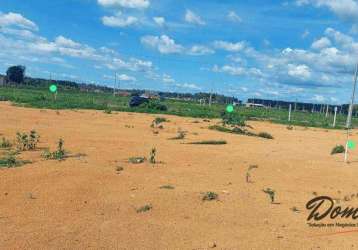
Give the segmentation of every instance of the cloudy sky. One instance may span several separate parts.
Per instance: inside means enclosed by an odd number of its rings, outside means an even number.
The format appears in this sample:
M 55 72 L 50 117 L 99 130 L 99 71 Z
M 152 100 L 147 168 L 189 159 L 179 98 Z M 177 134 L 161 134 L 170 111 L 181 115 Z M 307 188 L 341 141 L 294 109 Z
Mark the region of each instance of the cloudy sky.
M 181 1 L 167 0 L 30 0 L 0 0 L 0 73 L 4 73 L 9 65 L 20 64 L 27 66 L 27 75 L 38 77 L 49 78 L 51 73 L 53 78 L 113 86 L 114 76 L 116 72 L 123 88 L 141 88 L 158 90 L 186 92 L 213 91 L 243 99 L 252 97 L 284 100 L 333 103 L 347 103 L 350 96 L 355 65 L 358 61 L 358 0 L 294 0 L 290 1 L 276 0 L 185 0 Z

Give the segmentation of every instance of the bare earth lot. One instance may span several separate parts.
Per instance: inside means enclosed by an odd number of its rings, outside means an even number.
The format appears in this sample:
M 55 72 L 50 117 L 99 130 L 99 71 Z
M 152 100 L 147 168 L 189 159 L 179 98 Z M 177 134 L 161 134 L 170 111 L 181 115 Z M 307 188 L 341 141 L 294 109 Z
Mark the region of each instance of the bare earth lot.
M 208 130 L 209 123 L 199 119 L 164 116 L 170 120 L 156 136 L 150 126 L 156 115 L 123 113 L 105 114 L 101 111 L 61 111 L 21 108 L 2 102 L 0 106 L 0 136 L 14 139 L 17 131 L 27 132 L 34 128 L 41 136 L 40 147 L 55 149 L 57 140 L 61 137 L 65 142 L 65 148 L 74 155 L 81 153 L 87 156 L 70 157 L 64 161 L 46 161 L 41 158 L 41 150 L 22 153 L 20 157 L 34 163 L 17 168 L 0 168 L 0 249 L 208 249 L 216 244 L 216 249 L 358 249 L 357 232 L 327 235 L 331 233 L 354 230 L 358 228 L 310 228 L 305 220 L 309 214 L 304 205 L 316 195 L 326 195 L 343 200 L 338 205 L 358 207 L 358 149 L 350 154 L 350 165 L 343 164 L 343 155 L 330 156 L 330 150 L 337 144 L 344 144 L 346 132 L 340 131 L 297 127 L 289 131 L 286 126 L 260 122 L 250 122 L 256 132 L 267 131 L 274 136 L 273 140 L 229 134 Z M 148 163 L 134 165 L 127 162 L 130 156 L 148 156 L 152 146 L 157 148 L 157 160 L 163 162 L 154 166 Z M 228 145 L 189 145 L 182 142 L 225 139 Z M 219 201 L 202 201 L 202 192 L 212 191 L 219 194 Z M 275 190 L 278 204 L 271 204 L 267 195 L 263 191 L 267 187 Z M 179 127 L 189 132 L 185 140 L 167 140 L 176 135 Z M 259 166 L 251 172 L 252 183 L 246 183 L 247 168 L 254 164 Z M 152 204 L 152 210 L 137 214 L 136 209 L 146 204 Z M 164 185 L 173 185 L 175 189 L 159 189 Z M 125 169 L 117 175 L 116 166 L 121 166 Z M 342 219 L 338 222 L 356 222 L 350 219 Z M 353 131 L 353 138 L 358 139 L 357 131 Z M 349 201 L 343 201 L 345 196 L 349 196 Z M 297 208 L 298 212 L 292 211 L 293 206 Z M 324 220 L 334 223 L 338 220 Z

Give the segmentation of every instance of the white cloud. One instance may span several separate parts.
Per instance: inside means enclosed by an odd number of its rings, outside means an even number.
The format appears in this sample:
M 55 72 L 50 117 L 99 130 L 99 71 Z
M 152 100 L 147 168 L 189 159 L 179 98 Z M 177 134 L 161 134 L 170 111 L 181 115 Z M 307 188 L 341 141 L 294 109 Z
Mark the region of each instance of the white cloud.
M 246 46 L 246 42 L 242 41 L 242 42 L 233 43 L 225 41 L 216 41 L 213 43 L 215 48 L 220 49 L 227 50 L 225 51 L 237 52 L 242 51 Z
M 165 18 L 163 17 L 153 17 L 154 22 L 159 26 L 162 27 L 165 25 Z
M 185 16 L 185 20 L 186 22 L 198 25 L 204 25 L 206 24 L 205 21 L 202 20 L 201 17 L 190 10 L 186 10 Z
M 308 5 L 308 4 L 312 5 L 316 7 L 325 7 L 329 9 L 338 16 L 343 19 L 350 20 L 358 20 L 358 5 L 357 1 L 353 0 L 296 0 L 296 4 L 299 6 Z
M 121 81 L 136 81 L 136 78 L 132 76 L 129 76 L 125 74 L 122 74 L 118 76 L 118 79 Z
M 322 50 L 320 49 L 326 48 L 331 46 L 331 42 L 327 37 L 323 37 L 313 42 L 311 46 L 313 49 Z
M 164 54 L 179 53 L 183 52 L 184 48 L 182 45 L 177 44 L 174 40 L 169 37 L 165 35 L 163 35 L 159 37 L 157 36 L 145 36 L 141 38 L 141 43 L 149 47 L 157 49 L 160 53 Z
M 311 72 L 309 67 L 306 65 L 297 65 L 289 64 L 288 67 L 288 75 L 293 76 L 291 77 L 296 77 L 300 79 L 307 79 L 311 76 Z
M 130 26 L 137 23 L 138 21 L 138 19 L 136 17 L 132 16 L 125 16 L 120 12 L 119 12 L 114 16 L 106 16 L 102 17 L 102 23 L 107 26 L 112 27 L 121 27 L 121 28 L 125 27 Z
M 231 11 L 230 10 L 227 16 L 228 20 L 230 20 L 230 21 L 239 23 L 242 22 L 242 18 L 235 13 L 237 12 Z
M 38 26 L 35 23 L 28 19 L 22 16 L 21 14 L 10 12 L 6 14 L 4 14 L 0 12 L 0 26 L 5 27 L 19 27 L 25 29 L 37 31 L 38 30 Z
M 327 99 L 323 96 L 321 95 L 314 95 L 312 99 L 311 100 L 318 102 L 323 102 Z
M 190 55 L 206 55 L 215 53 L 215 51 L 210 48 L 209 48 L 205 46 L 199 45 L 195 45 L 191 47 L 187 53 Z
M 57 38 L 56 36 L 55 42 L 57 45 L 67 47 L 73 48 L 77 48 L 81 47 L 81 44 L 78 43 L 73 41 L 73 40 L 66 38 L 62 36 L 58 36 Z
M 197 84 L 189 83 L 184 83 L 180 84 L 175 84 L 175 86 L 176 86 L 183 89 L 196 90 L 201 90 L 201 89 Z
M 99 4 L 105 7 L 121 7 L 125 8 L 142 9 L 148 8 L 150 4 L 150 1 L 148 0 L 98 0 L 98 4 Z
M 165 83 L 174 83 L 175 81 L 170 75 L 164 74 L 163 73 L 162 81 Z

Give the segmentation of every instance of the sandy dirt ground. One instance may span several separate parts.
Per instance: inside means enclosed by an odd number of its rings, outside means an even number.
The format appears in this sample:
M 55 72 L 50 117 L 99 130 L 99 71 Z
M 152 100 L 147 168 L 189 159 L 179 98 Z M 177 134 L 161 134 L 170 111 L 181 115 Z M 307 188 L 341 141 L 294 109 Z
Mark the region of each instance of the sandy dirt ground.
M 308 210 L 304 207 L 308 201 L 318 195 L 327 195 L 340 200 L 339 206 L 358 206 L 358 150 L 350 153 L 350 164 L 343 163 L 343 155 L 330 155 L 331 149 L 337 144 L 344 144 L 346 136 L 344 131 L 297 127 L 289 131 L 286 126 L 260 122 L 250 122 L 256 132 L 266 131 L 274 135 L 274 140 L 223 133 L 209 130 L 208 126 L 218 121 L 205 122 L 201 119 L 166 116 L 170 121 L 163 124 L 164 128 L 156 135 L 150 125 L 153 119 L 158 116 L 147 114 L 123 113 L 105 114 L 101 111 L 69 110 L 54 111 L 16 107 L 4 102 L 0 102 L 0 135 L 14 140 L 17 131 L 25 132 L 34 129 L 41 135 L 40 149 L 48 147 L 55 151 L 57 139 L 63 138 L 71 157 L 63 161 L 45 160 L 41 157 L 42 150 L 22 153 L 19 158 L 33 162 L 21 167 L 0 169 L 0 249 L 229 249 L 358 249 L 358 228 L 314 228 L 307 225 Z M 136 165 L 127 162 L 128 157 L 147 156 L 154 146 L 157 150 L 158 164 L 145 163 Z M 228 141 L 228 145 L 191 145 L 186 142 L 221 139 Z M 219 194 L 219 201 L 202 201 L 202 193 L 212 191 Z M 271 204 L 268 196 L 262 190 L 267 188 L 275 189 L 277 204 Z M 179 128 L 188 132 L 185 140 L 167 140 L 176 135 Z M 351 219 L 324 219 L 326 223 L 356 223 Z M 252 183 L 246 183 L 246 175 L 249 165 L 258 165 L 251 172 Z M 147 212 L 137 213 L 136 209 L 149 203 L 153 208 Z M 175 189 L 160 189 L 164 185 L 172 185 Z M 357 131 L 353 131 L 352 137 L 358 140 Z M 123 167 L 124 171 L 116 172 L 118 166 Z

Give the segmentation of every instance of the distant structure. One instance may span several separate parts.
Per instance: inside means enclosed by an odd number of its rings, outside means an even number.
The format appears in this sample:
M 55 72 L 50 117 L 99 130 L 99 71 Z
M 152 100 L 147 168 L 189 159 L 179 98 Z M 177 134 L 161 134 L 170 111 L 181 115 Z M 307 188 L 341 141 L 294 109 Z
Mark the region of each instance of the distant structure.
M 6 85 L 6 77 L 2 75 L 0 75 L 0 86 L 2 86 Z
M 253 107 L 266 108 L 266 106 L 262 104 L 250 103 L 249 102 L 244 105 L 247 107 Z

